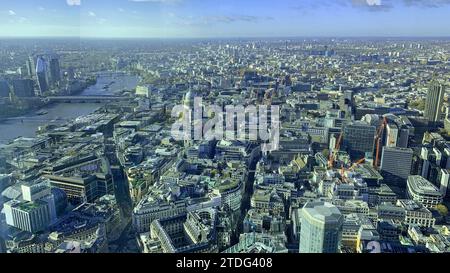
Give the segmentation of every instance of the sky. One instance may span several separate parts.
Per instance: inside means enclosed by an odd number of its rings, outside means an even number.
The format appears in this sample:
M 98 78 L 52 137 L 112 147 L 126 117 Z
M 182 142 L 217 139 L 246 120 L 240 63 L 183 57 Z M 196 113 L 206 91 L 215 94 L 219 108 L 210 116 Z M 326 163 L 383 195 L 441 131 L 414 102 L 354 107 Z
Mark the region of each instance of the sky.
M 368 37 L 372 36 L 395 37 L 450 36 L 450 0 L 0 0 L 0 37 L 74 37 L 107 38 L 204 38 L 227 37 Z

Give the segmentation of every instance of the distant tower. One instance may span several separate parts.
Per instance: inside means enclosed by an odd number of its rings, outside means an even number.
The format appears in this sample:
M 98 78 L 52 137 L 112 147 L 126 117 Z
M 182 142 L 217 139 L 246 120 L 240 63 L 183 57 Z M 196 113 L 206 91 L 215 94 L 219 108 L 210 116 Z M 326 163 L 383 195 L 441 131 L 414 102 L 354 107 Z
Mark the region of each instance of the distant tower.
M 45 61 L 42 57 L 38 57 L 36 64 L 36 73 L 39 89 L 40 96 L 41 95 L 48 90 L 47 71 L 47 65 Z
M 338 252 L 342 234 L 342 229 L 344 218 L 338 208 L 330 203 L 329 202 L 318 202 L 309 202 L 304 205 L 300 212 L 301 229 L 300 234 L 300 240 L 299 253 L 336 253 Z
M 27 73 L 29 77 L 34 78 L 35 78 L 36 74 L 35 67 L 35 61 L 34 57 L 30 56 L 29 57 L 26 62 Z
M 190 85 L 188 92 L 185 95 L 183 99 L 183 104 L 191 109 L 193 108 L 194 104 L 194 100 L 196 95 L 194 91 L 192 89 Z
M 427 95 L 426 103 L 425 108 L 425 118 L 430 122 L 434 124 L 435 123 L 440 120 L 441 114 L 441 110 L 444 96 L 445 92 L 445 88 L 442 84 L 436 83 L 432 83 L 429 87 Z
M 51 84 L 54 85 L 58 84 L 58 83 L 60 80 L 60 74 L 61 76 L 60 67 L 59 58 L 55 55 L 51 57 L 49 65 L 50 71 Z
M 346 118 L 350 119 L 352 116 L 352 115 L 354 112 L 355 103 L 353 91 L 349 90 L 347 90 L 343 92 L 340 100 L 340 109 L 345 112 L 346 116 Z M 340 90 L 342 90 L 342 86 L 340 86 Z
M 189 109 L 189 114 L 190 121 L 189 119 L 190 128 L 184 128 L 184 130 L 190 130 L 190 139 L 185 139 L 184 143 L 185 147 L 188 147 L 192 145 L 195 134 L 195 126 L 192 124 L 196 122 L 196 117 L 195 110 L 199 111 L 197 110 L 199 109 L 194 109 L 194 103 L 196 95 L 196 94 L 192 89 L 191 84 L 188 91 L 185 95 L 183 99 L 183 105 Z

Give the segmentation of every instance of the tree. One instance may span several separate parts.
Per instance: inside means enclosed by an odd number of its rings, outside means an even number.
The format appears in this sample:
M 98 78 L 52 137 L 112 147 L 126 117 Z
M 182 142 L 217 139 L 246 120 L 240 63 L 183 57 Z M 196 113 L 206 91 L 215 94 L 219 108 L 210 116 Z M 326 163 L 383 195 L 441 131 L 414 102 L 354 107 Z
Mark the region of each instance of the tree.
M 423 111 L 425 108 L 425 103 L 426 103 L 425 99 L 416 99 L 418 100 L 414 100 L 409 103 L 409 105 L 411 108 Z
M 436 209 L 439 213 L 440 215 L 444 217 L 448 215 L 448 209 L 444 204 L 440 204 L 438 205 L 437 205 Z

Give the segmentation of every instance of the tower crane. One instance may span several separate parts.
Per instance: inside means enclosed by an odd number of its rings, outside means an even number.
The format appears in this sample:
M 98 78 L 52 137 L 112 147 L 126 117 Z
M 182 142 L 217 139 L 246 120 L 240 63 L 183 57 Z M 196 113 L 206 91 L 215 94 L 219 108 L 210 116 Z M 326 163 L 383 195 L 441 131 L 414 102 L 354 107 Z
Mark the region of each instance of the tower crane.
M 365 158 L 362 158 L 353 163 L 352 166 L 347 169 L 344 168 L 343 163 L 341 166 L 341 177 L 344 182 L 347 182 L 347 179 L 344 174 L 345 174 L 345 171 L 353 171 L 354 169 L 365 161 Z

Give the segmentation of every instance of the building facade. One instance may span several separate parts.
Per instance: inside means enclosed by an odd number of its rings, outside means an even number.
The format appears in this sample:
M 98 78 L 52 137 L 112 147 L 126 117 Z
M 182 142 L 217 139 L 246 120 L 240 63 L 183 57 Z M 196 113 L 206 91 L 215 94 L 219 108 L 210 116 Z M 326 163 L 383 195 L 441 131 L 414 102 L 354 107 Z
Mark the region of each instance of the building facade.
M 301 222 L 300 240 L 299 253 L 338 253 L 342 235 L 342 231 L 344 218 L 340 211 L 335 206 L 330 203 L 324 202 L 308 202 L 301 210 L 300 214 Z

